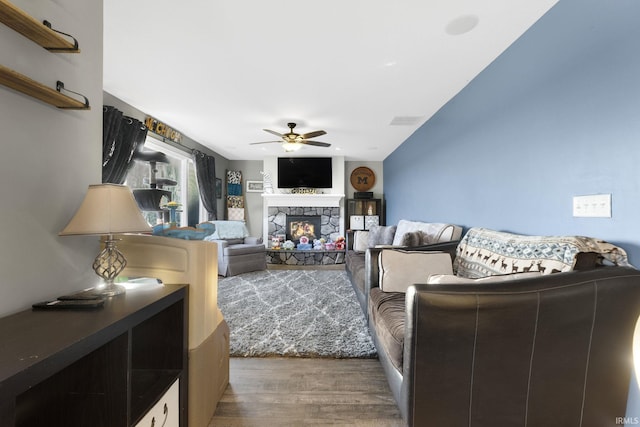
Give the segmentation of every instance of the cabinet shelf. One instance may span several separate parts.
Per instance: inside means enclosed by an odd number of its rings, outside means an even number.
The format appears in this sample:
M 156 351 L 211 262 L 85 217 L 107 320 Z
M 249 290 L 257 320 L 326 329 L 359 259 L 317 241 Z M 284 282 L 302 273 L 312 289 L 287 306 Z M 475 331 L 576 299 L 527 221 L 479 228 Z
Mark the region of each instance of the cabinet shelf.
M 84 102 L 73 98 L 21 74 L 4 66 L 0 65 L 0 84 L 54 106 L 61 109 L 87 110 L 90 109 L 88 100 L 83 96 Z
M 385 219 L 384 204 L 382 199 L 347 199 L 347 220 L 348 228 L 352 230 L 368 230 L 371 225 L 385 225 Z
M 42 23 L 33 18 L 25 12 L 6 0 L 0 0 L 0 21 L 4 24 L 46 49 L 53 52 L 60 52 L 77 53 L 80 51 L 76 39 L 69 35 L 61 33 L 50 28 L 46 22 Z M 73 41 L 67 40 L 65 37 L 72 39 Z
M 162 396 L 181 374 L 181 370 L 132 370 L 131 375 L 131 419 L 137 422 L 155 402 L 159 396 Z
M 186 329 L 188 314 L 186 285 L 166 285 L 155 290 L 131 291 L 106 301 L 103 308 L 96 310 L 28 310 L 0 319 L 0 341 L 4 344 L 0 355 L 0 427 L 35 427 L 39 426 L 94 427 L 133 426 L 160 401 L 172 386 L 177 384 L 178 392 L 173 405 L 169 405 L 171 414 L 180 421 L 171 425 L 187 426 L 187 391 L 188 377 Z

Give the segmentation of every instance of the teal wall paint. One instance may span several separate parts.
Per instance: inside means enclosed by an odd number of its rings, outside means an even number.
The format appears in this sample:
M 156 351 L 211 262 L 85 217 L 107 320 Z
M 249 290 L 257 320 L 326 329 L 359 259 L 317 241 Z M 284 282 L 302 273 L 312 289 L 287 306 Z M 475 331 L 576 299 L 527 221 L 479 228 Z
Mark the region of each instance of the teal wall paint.
M 548 13 L 408 139 L 384 161 L 385 195 L 387 202 L 387 224 L 403 219 L 451 222 L 467 227 L 478 226 L 527 234 L 577 234 L 600 237 L 626 248 L 632 263 L 640 265 L 640 81 L 640 2 L 636 0 L 561 0 Z M 612 193 L 612 218 L 572 218 L 572 196 L 599 193 Z

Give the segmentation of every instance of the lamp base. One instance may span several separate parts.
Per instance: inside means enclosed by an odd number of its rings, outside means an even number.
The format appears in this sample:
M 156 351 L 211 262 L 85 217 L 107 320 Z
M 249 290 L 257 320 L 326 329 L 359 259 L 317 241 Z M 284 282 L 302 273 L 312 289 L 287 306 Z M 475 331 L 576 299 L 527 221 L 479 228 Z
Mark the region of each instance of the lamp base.
M 95 259 L 93 264 L 94 272 L 105 280 L 105 284 L 97 287 L 94 291 L 101 296 L 109 297 L 126 293 L 126 288 L 121 285 L 114 284 L 114 281 L 123 270 L 127 264 L 125 257 L 116 247 L 116 240 L 109 234 L 105 242 L 105 247 Z

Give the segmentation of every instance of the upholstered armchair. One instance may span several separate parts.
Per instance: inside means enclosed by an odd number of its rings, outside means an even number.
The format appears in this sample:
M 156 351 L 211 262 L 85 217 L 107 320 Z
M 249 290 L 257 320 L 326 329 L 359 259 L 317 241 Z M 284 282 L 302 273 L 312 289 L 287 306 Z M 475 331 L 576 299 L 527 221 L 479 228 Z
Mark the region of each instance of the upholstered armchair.
M 216 226 L 216 232 L 204 239 L 218 244 L 218 274 L 224 276 L 232 276 L 247 272 L 262 270 L 266 270 L 266 250 L 261 237 L 251 237 L 243 221 L 210 221 Z

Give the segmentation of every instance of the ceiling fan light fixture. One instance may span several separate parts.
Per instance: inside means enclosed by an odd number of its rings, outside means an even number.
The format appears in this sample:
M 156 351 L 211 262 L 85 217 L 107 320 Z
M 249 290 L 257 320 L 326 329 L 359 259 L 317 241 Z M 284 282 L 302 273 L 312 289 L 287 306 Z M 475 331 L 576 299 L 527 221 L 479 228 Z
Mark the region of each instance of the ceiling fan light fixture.
M 291 152 L 298 151 L 304 145 L 296 142 L 286 142 L 282 144 L 283 147 L 286 152 Z
M 280 143 L 286 152 L 291 152 L 299 150 L 304 145 L 319 147 L 329 147 L 332 145 L 324 142 L 310 140 L 314 137 L 325 135 L 326 131 L 322 130 L 318 130 L 302 134 L 295 133 L 293 130 L 297 124 L 294 123 L 287 123 L 290 131 L 282 134 L 272 130 L 266 129 L 262 129 L 265 131 L 281 138 L 281 141 L 270 141 L 251 143 L 250 145 L 273 143 Z

